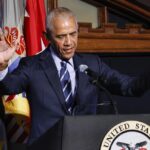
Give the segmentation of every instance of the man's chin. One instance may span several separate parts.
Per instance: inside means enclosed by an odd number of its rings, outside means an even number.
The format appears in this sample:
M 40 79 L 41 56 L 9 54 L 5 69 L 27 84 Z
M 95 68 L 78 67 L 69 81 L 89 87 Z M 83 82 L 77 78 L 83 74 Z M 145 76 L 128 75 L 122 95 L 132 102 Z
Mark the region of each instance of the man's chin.
M 71 59 L 74 55 L 74 52 L 73 54 L 69 54 L 65 55 L 62 56 L 63 59 L 67 60 Z

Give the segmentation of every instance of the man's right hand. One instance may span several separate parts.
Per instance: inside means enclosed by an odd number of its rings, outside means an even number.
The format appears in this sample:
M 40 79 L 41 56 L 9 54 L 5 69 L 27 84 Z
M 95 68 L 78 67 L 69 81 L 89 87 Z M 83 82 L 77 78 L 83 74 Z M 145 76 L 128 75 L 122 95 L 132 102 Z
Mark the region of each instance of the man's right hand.
M 2 31 L 1 27 L 0 30 L 0 71 L 1 71 L 7 68 L 9 60 L 11 59 L 14 54 L 17 47 L 17 43 L 16 43 L 13 45 L 12 45 L 7 41 L 5 37 L 6 37 L 7 33 L 4 34 Z

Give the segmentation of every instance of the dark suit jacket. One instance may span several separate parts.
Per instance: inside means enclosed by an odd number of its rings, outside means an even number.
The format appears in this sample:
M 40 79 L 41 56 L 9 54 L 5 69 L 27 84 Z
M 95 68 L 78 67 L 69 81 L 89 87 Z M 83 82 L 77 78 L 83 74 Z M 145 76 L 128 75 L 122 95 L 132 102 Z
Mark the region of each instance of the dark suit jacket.
M 6 76 L 4 80 L 0 84 L 0 94 L 9 94 L 20 93 L 25 91 L 30 104 L 31 112 L 31 132 L 29 141 L 32 142 L 47 131 L 51 127 L 59 120 L 66 115 L 70 115 L 67 110 L 65 105 L 65 101 L 56 67 L 51 55 L 51 47 L 48 47 L 46 50 L 36 56 L 23 58 L 20 63 L 17 69 L 10 74 Z M 97 102 L 98 96 L 98 92 L 96 87 L 90 81 L 90 77 L 85 74 L 78 71 L 78 66 L 81 64 L 85 64 L 89 66 L 92 70 L 98 73 L 104 86 L 109 89 L 112 93 L 116 94 L 127 95 L 131 95 L 131 89 L 130 89 L 133 79 L 125 75 L 122 75 L 116 71 L 111 69 L 105 64 L 101 60 L 98 56 L 86 54 L 76 54 L 73 58 L 74 63 L 76 72 L 77 79 L 77 88 L 75 98 L 75 108 L 73 113 L 76 115 L 91 114 L 95 113 L 95 107 Z M 76 107 L 80 105 L 82 107 Z

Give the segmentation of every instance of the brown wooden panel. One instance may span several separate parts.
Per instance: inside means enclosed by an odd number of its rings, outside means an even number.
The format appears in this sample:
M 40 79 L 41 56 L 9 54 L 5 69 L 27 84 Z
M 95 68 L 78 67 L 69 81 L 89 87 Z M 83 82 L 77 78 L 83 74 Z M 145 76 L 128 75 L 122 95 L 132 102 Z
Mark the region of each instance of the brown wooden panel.
M 48 11 L 49 11 L 57 7 L 58 5 L 58 0 L 47 0 L 48 7 Z
M 144 5 L 138 6 L 140 5 L 134 5 L 136 4 L 132 3 L 132 1 L 124 0 L 80 0 L 86 2 L 97 7 L 107 6 L 108 8 L 112 10 L 117 11 L 118 14 L 120 12 L 121 15 L 123 11 L 127 13 L 128 14 L 132 14 L 132 15 L 134 14 L 135 16 L 144 20 L 148 23 L 150 23 L 150 12 L 149 10 L 142 7 Z
M 138 40 L 132 39 L 134 40 L 122 39 L 95 39 L 89 38 L 87 39 L 79 38 L 79 42 L 78 51 L 81 52 L 113 52 L 113 53 L 116 52 L 122 53 L 123 52 L 150 52 L 150 44 L 149 40 Z
M 81 31 L 79 27 L 79 32 L 78 51 L 81 52 L 106 52 L 104 53 L 110 52 L 114 53 L 117 52 L 121 53 L 128 52 L 150 52 L 150 30 L 147 30 L 143 29 L 141 25 L 129 24 L 127 25 L 125 29 L 121 29 L 117 28 L 115 24 L 106 24 L 102 26 L 104 27 L 97 29 L 92 29 L 89 24 L 87 24 L 88 26 L 81 27 Z

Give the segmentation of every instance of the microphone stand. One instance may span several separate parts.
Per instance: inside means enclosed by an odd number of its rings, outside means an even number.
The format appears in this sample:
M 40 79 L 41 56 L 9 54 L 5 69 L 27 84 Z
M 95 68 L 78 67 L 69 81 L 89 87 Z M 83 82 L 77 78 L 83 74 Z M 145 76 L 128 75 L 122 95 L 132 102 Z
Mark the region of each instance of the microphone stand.
M 104 87 L 100 84 L 98 78 L 93 80 L 92 79 L 92 84 L 93 84 L 97 87 L 98 87 L 99 90 L 103 90 L 108 96 L 110 99 L 110 100 L 115 112 L 115 114 L 119 114 L 118 111 L 116 104 L 113 99 L 109 91 Z

